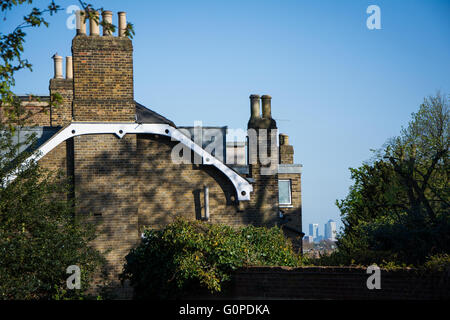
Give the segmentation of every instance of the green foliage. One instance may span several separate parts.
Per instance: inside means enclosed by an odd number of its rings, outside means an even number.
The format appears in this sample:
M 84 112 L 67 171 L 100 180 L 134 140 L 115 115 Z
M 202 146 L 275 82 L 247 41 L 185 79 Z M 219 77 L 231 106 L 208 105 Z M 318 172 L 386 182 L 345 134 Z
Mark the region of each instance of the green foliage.
M 252 226 L 236 229 L 229 226 L 198 221 L 189 221 L 182 219 L 177 219 L 162 230 L 146 230 L 141 244 L 127 255 L 122 280 L 129 279 L 137 298 L 176 298 L 191 290 L 199 288 L 206 288 L 213 292 L 220 292 L 229 280 L 233 271 L 240 267 L 253 265 L 264 266 L 290 266 L 294 267 L 300 265 L 300 258 L 293 252 L 291 243 L 286 240 L 280 228 L 260 228 Z
M 56 2 L 48 0 L 47 5 L 40 3 L 41 7 L 33 7 L 9 33 L 0 32 L 0 299 L 66 299 L 86 297 L 83 292 L 93 274 L 104 261 L 100 254 L 87 244 L 95 235 L 94 226 L 74 216 L 73 205 L 66 196 L 71 192 L 70 186 L 61 176 L 44 170 L 33 162 L 23 164 L 24 160 L 30 155 L 26 152 L 19 152 L 23 146 L 30 146 L 35 140 L 33 136 L 18 144 L 15 138 L 17 127 L 24 126 L 32 114 L 23 108 L 19 98 L 12 92 L 15 82 L 15 74 L 19 71 L 25 69 L 32 71 L 32 65 L 24 55 L 24 46 L 26 39 L 25 29 L 30 28 L 48 27 L 49 23 L 47 18 L 63 10 Z M 77 265 L 81 268 L 82 290 L 66 290 L 66 268 L 71 265 Z M 5 13 L 14 9 L 23 4 L 33 5 L 33 0 L 0 0 L 0 12 Z M 47 113 L 51 107 L 58 107 L 63 99 L 58 93 L 51 95 L 49 103 L 41 108 L 40 112 Z M 93 18 L 96 9 L 83 1 L 78 1 L 86 13 L 85 18 Z M 128 23 L 125 34 L 131 38 L 134 33 L 132 24 Z M 116 26 L 102 22 L 102 26 L 113 32 Z M 14 182 L 9 184 L 9 178 L 18 175 Z M 38 97 L 30 95 L 30 100 L 39 101 Z M 8 19 L 5 14 L 3 20 Z
M 344 231 L 338 238 L 338 251 L 328 258 L 339 264 L 366 264 L 391 262 L 395 264 L 408 264 L 420 265 L 424 263 L 429 255 L 450 252 L 450 210 L 449 175 L 450 113 L 447 97 L 438 95 L 425 99 L 418 112 L 412 115 L 412 120 L 407 128 L 402 130 L 401 135 L 390 140 L 384 149 L 377 152 L 373 160 L 356 169 L 350 169 L 354 183 L 345 199 L 337 202 L 344 225 Z
M 26 150 L 32 150 L 36 140 L 35 135 L 29 135 L 18 143 L 17 136 L 20 125 L 25 124 L 28 115 L 22 107 L 19 99 L 13 99 L 3 114 L 5 116 L 0 123 L 0 299 L 68 299 L 85 297 L 85 291 L 92 276 L 102 265 L 103 259 L 99 253 L 87 244 L 95 235 L 94 226 L 85 222 L 74 216 L 73 203 L 67 198 L 71 191 L 70 183 L 61 175 L 44 170 L 33 161 L 25 161 L 31 154 Z M 81 270 L 82 290 L 66 290 L 66 279 L 70 276 L 65 272 L 69 265 L 78 265 Z M 16 180 L 9 179 L 16 176 Z
M 427 270 L 439 272 L 447 271 L 448 273 L 450 270 L 450 254 L 438 254 L 429 257 L 423 267 Z
M 23 29 L 34 27 L 48 26 L 48 22 L 44 19 L 46 14 L 52 15 L 62 9 L 52 1 L 45 9 L 33 8 L 29 14 L 24 16 L 21 23 L 11 32 L 5 34 L 0 31 L 0 91 L 1 101 L 3 105 L 12 103 L 15 97 L 11 90 L 15 83 L 14 78 L 15 73 L 23 69 L 32 70 L 32 65 L 27 59 L 23 57 L 25 39 L 26 35 Z M 11 11 L 14 7 L 24 3 L 31 4 L 32 0 L 0 0 L 0 12 Z
M 101 255 L 87 244 L 95 235 L 94 225 L 88 224 L 74 216 L 73 205 L 67 198 L 71 186 L 59 175 L 44 170 L 32 161 L 23 166 L 22 162 L 29 154 L 18 150 L 22 145 L 14 142 L 15 132 L 0 125 L 0 299 L 25 299 L 78 298 L 82 297 L 94 272 L 98 271 L 103 261 Z M 81 270 L 82 290 L 66 290 L 66 268 L 71 265 L 78 265 Z M 18 177 L 11 183 L 5 183 L 12 172 Z M 34 136 L 30 136 L 23 142 L 27 144 L 34 142 Z

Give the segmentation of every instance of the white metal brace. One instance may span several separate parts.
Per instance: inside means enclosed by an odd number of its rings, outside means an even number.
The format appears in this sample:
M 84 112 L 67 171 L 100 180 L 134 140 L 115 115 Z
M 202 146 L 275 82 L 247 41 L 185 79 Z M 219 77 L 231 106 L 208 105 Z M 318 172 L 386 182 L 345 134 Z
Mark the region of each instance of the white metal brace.
M 170 137 L 182 143 L 203 158 L 203 165 L 212 165 L 225 174 L 235 187 L 237 195 L 239 201 L 250 200 L 250 192 L 254 191 L 250 183 L 244 178 L 199 146 L 177 129 L 167 124 L 150 124 L 128 123 L 81 123 L 73 122 L 62 129 L 45 143 L 32 155 L 24 161 L 23 166 L 25 166 L 31 161 L 38 161 L 57 146 L 61 143 L 70 138 L 77 136 L 91 134 L 116 134 L 120 139 L 127 134 L 156 134 Z M 17 175 L 13 173 L 6 180 L 6 186 L 15 179 Z

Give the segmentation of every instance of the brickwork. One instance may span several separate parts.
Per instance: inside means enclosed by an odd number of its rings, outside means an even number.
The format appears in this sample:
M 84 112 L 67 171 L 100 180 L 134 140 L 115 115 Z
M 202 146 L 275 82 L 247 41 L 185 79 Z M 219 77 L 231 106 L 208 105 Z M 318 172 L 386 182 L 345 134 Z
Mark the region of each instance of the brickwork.
M 253 179 L 253 192 L 251 195 L 250 201 L 241 203 L 241 209 L 249 219 L 248 223 L 258 226 L 266 226 L 271 227 L 277 225 L 278 219 L 278 174 L 277 170 L 278 158 L 272 149 L 272 139 L 275 137 L 270 133 L 276 133 L 276 122 L 272 119 L 261 119 L 253 123 L 249 121 L 248 133 L 249 139 L 248 155 L 249 163 L 249 178 Z M 263 172 L 264 168 L 267 169 L 275 162 L 274 172 Z M 265 144 L 267 150 L 259 150 Z M 267 159 L 261 162 L 262 157 L 267 157 Z M 252 139 L 255 139 L 256 143 L 252 143 Z M 269 164 L 264 161 L 270 161 Z M 256 134 L 256 138 L 252 136 Z
M 112 286 L 118 286 L 118 276 L 121 271 L 127 254 L 139 241 L 137 194 L 138 181 L 136 156 L 137 140 L 136 135 L 127 135 L 121 139 L 109 134 L 79 136 L 74 138 L 73 171 L 78 214 L 90 215 L 90 219 L 97 224 L 98 237 L 91 244 L 105 254 L 108 264 L 107 268 L 108 276 Z M 133 68 L 131 39 L 125 38 L 78 35 L 72 40 L 73 74 L 73 94 L 72 115 L 74 121 L 103 122 L 135 122 L 135 104 L 133 94 Z
M 286 180 L 290 181 L 291 191 L 291 205 L 280 205 L 280 211 L 283 213 L 284 217 L 282 222 L 284 227 L 283 229 L 287 237 L 291 238 L 295 249 L 302 253 L 302 241 L 303 237 L 302 228 L 302 211 L 301 188 L 301 173 L 283 173 L 278 175 L 279 180 Z M 279 164 L 294 164 L 294 150 L 293 146 L 289 144 L 288 136 L 285 134 L 279 134 L 279 145 L 278 149 L 279 155 Z
M 301 174 L 278 174 L 278 180 L 290 180 L 291 186 L 291 200 L 292 204 L 285 206 L 280 205 L 280 209 L 283 213 L 284 217 L 282 220 L 282 224 L 286 227 L 284 229 L 286 235 L 293 240 L 294 248 L 298 251 L 302 251 L 302 210 L 301 187 Z
M 293 164 L 294 162 L 294 149 L 292 145 L 280 145 L 279 148 L 279 154 L 280 164 Z
M 73 90 L 73 79 L 51 79 L 49 87 L 50 95 L 57 93 L 61 95 L 62 99 L 62 103 L 57 106 L 52 106 L 50 116 L 51 126 L 63 126 L 69 124 L 72 120 L 72 112 Z
M 278 203 L 274 191 L 277 186 L 274 176 L 265 176 L 258 180 L 259 184 L 254 186 L 254 191 L 249 202 L 243 202 L 243 207 L 239 209 L 234 188 L 230 181 L 220 171 L 213 167 L 200 165 L 172 163 L 171 152 L 176 143 L 165 137 L 152 135 L 138 135 L 137 155 L 139 184 L 138 196 L 139 218 L 140 231 L 144 226 L 157 228 L 162 227 L 173 220 L 174 216 L 182 216 L 189 219 L 199 219 L 204 216 L 204 186 L 209 187 L 210 223 L 222 223 L 234 226 L 242 226 L 250 224 L 259 225 L 276 225 L 276 207 L 273 202 Z
M 39 165 L 44 168 L 53 172 L 60 170 L 65 173 L 67 172 L 67 167 L 68 163 L 67 156 L 67 142 L 65 142 L 60 144 L 39 161 Z
M 258 226 L 266 226 L 270 227 L 276 225 L 278 220 L 278 173 L 270 175 L 261 175 L 261 168 L 260 164 L 250 165 L 250 177 L 255 181 L 252 183 L 253 191 L 249 202 L 242 202 L 242 210 L 244 215 L 248 217 L 248 223 Z
M 340 300 L 347 299 L 450 299 L 450 278 L 448 272 L 436 273 L 425 273 L 412 269 L 388 270 L 381 270 L 381 289 L 368 289 L 366 284 L 368 277 L 372 274 L 367 274 L 365 268 L 353 267 L 304 267 L 298 268 L 276 267 L 252 267 L 239 270 L 235 272 L 231 289 L 228 298 L 237 299 L 336 299 Z
M 136 146 L 136 135 L 128 135 L 121 139 L 109 134 L 103 135 L 89 135 L 74 137 L 74 172 L 76 207 L 77 214 L 90 215 L 90 219 L 98 225 L 98 237 L 93 241 L 92 245 L 107 255 L 109 277 L 117 282 L 117 276 L 123 270 L 124 258 L 131 248 L 139 242 L 138 223 L 138 216 L 136 196 L 136 166 L 135 162 Z
M 24 101 L 20 103 L 23 110 L 23 114 L 26 119 L 26 126 L 51 126 L 50 115 L 50 108 L 48 107 L 49 103 L 44 101 Z M 5 108 L 0 105 L 0 121 L 5 122 L 7 118 L 6 117 L 7 108 Z
M 139 210 L 139 223 L 141 231 L 144 226 L 159 228 L 172 221 L 175 216 L 182 216 L 189 219 L 200 219 L 204 214 L 204 186 L 209 187 L 210 221 L 215 222 L 227 222 L 231 224 L 242 224 L 242 218 L 228 216 L 222 217 L 221 215 L 234 212 L 236 207 L 231 199 L 234 189 L 229 180 L 215 168 L 189 164 L 176 164 L 171 161 L 171 152 L 176 143 L 165 137 L 153 135 L 139 135 L 137 156 L 139 160 L 138 170 L 139 196 L 138 204 Z
M 99 121 L 110 122 L 114 121 L 135 122 L 135 105 L 133 97 L 133 75 L 132 46 L 131 40 L 125 37 L 76 36 L 72 42 L 72 47 L 74 82 L 73 117 L 75 121 Z

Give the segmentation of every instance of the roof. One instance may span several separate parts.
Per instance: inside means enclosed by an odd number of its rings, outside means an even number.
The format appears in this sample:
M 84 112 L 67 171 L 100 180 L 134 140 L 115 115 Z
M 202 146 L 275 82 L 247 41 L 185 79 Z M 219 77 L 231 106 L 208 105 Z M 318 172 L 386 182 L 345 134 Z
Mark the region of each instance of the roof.
M 50 96 L 46 95 L 17 95 L 18 99 L 22 102 L 37 102 L 35 101 L 44 102 L 49 102 L 50 100 Z
M 176 128 L 176 125 L 170 120 L 150 109 L 135 101 L 136 105 L 136 122 L 139 123 L 165 124 L 172 126 Z
M 18 133 L 15 138 L 17 143 L 25 141 L 28 134 L 35 134 L 37 140 L 34 145 L 25 145 L 21 147 L 20 151 L 26 150 L 31 152 L 37 149 L 47 141 L 61 129 L 60 125 L 52 127 L 48 126 L 36 126 L 30 127 L 27 126 L 19 128 Z M 166 124 L 176 128 L 175 124 L 170 120 L 150 109 L 135 101 L 136 107 L 136 123 L 161 124 Z M 23 102 L 36 102 L 36 100 L 32 100 L 29 96 L 19 96 L 19 99 Z M 49 96 L 38 96 L 39 100 L 42 102 L 49 102 Z
M 162 124 L 166 124 L 175 127 L 177 126 L 170 120 L 166 118 L 158 113 L 135 101 L 135 108 L 136 122 L 139 123 Z M 49 102 L 50 98 L 49 96 L 43 96 L 21 95 L 17 97 L 23 102 Z
M 27 136 L 34 134 L 36 139 L 35 143 L 32 145 L 23 145 L 19 148 L 19 152 L 25 151 L 32 152 L 36 150 L 53 136 L 62 128 L 60 127 L 55 127 L 43 126 L 39 127 L 37 126 L 35 127 L 18 127 L 16 132 L 18 133 L 14 137 L 14 139 L 17 144 L 21 143 L 25 143 L 27 139 Z

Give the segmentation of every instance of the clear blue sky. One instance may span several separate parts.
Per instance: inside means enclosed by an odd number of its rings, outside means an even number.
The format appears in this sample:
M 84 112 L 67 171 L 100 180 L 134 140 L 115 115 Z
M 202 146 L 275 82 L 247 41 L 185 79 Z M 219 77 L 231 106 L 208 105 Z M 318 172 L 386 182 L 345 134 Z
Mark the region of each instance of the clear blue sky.
M 295 149 L 295 162 L 303 164 L 302 198 L 303 202 L 303 230 L 307 232 L 309 223 L 318 223 L 323 234 L 323 224 L 331 218 L 339 222 L 339 212 L 333 202 L 346 196 L 351 182 L 348 168 L 357 166 L 371 157 L 370 149 L 379 148 L 388 138 L 398 134 L 425 97 L 436 92 L 450 93 L 450 1 L 425 0 L 421 1 L 322 1 L 230 1 L 104 1 L 92 0 L 93 5 L 114 11 L 126 11 L 128 18 L 135 25 L 134 52 L 135 99 L 161 113 L 179 125 L 193 125 L 194 121 L 201 120 L 204 125 L 227 125 L 231 128 L 246 128 L 249 115 L 249 98 L 250 93 L 272 95 L 272 114 L 277 121 L 280 132 L 288 134 Z M 21 72 L 17 77 L 16 93 L 48 94 L 48 81 L 53 73 L 51 56 L 56 52 L 63 56 L 70 55 L 71 41 L 75 31 L 66 27 L 67 13 L 61 12 L 50 19 L 49 29 L 29 30 L 25 50 L 34 66 L 34 72 Z M 366 26 L 366 8 L 373 4 L 381 8 L 381 30 L 368 30 Z M 13 29 L 25 11 L 7 13 L 5 21 L 0 21 L 0 30 L 3 34 Z M 56 1 L 66 7 L 78 1 Z

